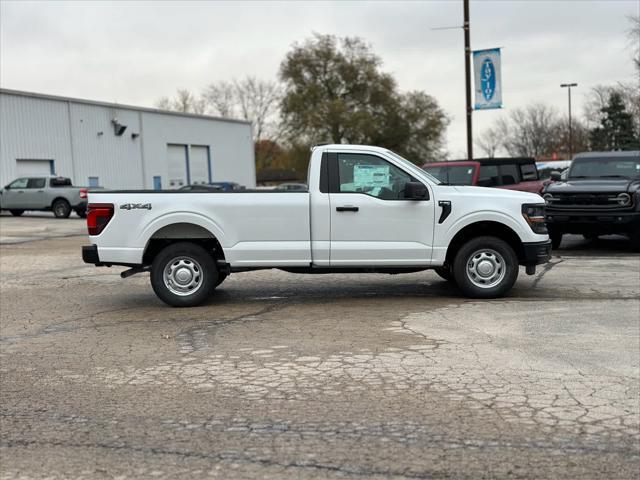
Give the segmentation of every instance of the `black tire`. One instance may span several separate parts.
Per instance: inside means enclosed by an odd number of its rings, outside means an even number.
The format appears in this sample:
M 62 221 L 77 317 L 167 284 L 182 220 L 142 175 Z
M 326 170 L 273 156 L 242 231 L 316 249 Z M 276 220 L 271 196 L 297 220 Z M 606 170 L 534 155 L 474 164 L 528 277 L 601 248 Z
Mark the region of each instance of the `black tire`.
M 583 234 L 583 238 L 586 240 L 595 240 L 599 237 L 598 236 L 597 234 L 587 233 L 588 234 Z
M 188 242 L 179 242 L 167 246 L 157 254 L 153 262 L 150 277 L 152 287 L 157 296 L 166 304 L 176 307 L 190 307 L 199 305 L 208 298 L 217 285 L 218 279 L 218 271 L 213 256 L 202 247 L 196 244 Z M 173 285 L 173 291 L 165 282 L 165 270 L 172 265 L 178 267 L 167 272 L 168 283 Z M 185 283 L 180 284 L 178 274 L 182 270 L 186 278 Z M 195 282 L 193 291 L 189 292 L 188 280 Z M 174 283 L 170 282 L 173 277 Z
M 439 267 L 434 269 L 435 273 L 443 279 L 450 282 L 455 282 L 452 271 L 450 266 L 442 266 L 444 267 Z
M 17 210 L 14 209 L 10 210 L 11 215 L 18 217 L 22 215 L 24 212 L 24 210 Z
M 519 264 L 517 256 L 512 247 L 500 238 L 488 236 L 474 238 L 466 242 L 456 253 L 453 264 L 453 275 L 460 290 L 467 296 L 473 298 L 494 298 L 503 296 L 510 291 L 517 279 L 519 271 Z M 487 265 L 493 266 L 493 275 L 484 277 L 479 275 Z M 473 263 L 476 274 L 473 281 L 470 271 Z M 489 281 L 494 278 L 493 282 Z
M 632 249 L 636 252 L 640 252 L 640 230 L 633 232 L 629 233 L 629 237 L 632 245 Z
M 77 215 L 81 218 L 86 218 L 87 214 L 86 209 L 76 209 L 75 211 Z
M 56 218 L 68 218 L 71 213 L 71 208 L 68 201 L 62 199 L 58 199 L 53 202 L 52 206 L 52 210 Z
M 218 276 L 218 278 L 215 286 L 217 287 L 224 282 L 224 281 L 229 275 L 225 273 L 220 273 L 219 271 Z
M 554 250 L 559 249 L 560 245 L 562 241 L 563 234 L 558 232 L 553 231 L 549 231 L 549 236 L 551 240 L 552 244 L 552 249 Z

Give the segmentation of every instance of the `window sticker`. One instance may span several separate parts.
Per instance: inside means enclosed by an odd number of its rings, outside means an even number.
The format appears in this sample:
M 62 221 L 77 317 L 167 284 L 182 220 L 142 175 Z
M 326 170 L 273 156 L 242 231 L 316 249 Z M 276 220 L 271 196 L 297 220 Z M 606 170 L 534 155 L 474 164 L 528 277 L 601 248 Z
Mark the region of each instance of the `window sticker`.
M 354 188 L 357 190 L 364 190 L 377 187 L 388 186 L 390 183 L 390 167 L 387 165 L 383 166 L 377 165 L 354 165 Z

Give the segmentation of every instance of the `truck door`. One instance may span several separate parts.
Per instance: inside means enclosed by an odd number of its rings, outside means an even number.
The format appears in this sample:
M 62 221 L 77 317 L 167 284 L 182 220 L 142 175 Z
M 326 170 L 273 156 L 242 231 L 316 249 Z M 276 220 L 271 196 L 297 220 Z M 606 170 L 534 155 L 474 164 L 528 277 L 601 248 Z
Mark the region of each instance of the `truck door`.
M 329 153 L 329 188 L 331 227 L 330 266 L 384 266 L 429 265 L 431 261 L 434 223 L 434 202 L 432 194 L 425 200 L 404 200 L 404 188 L 409 181 L 418 181 L 407 172 L 383 158 L 372 154 L 350 153 Z
M 12 182 L 8 187 L 4 189 L 1 200 L 2 204 L 2 208 L 24 209 L 25 198 L 25 193 L 28 182 L 28 178 L 19 178 Z
M 45 205 L 45 196 L 46 178 L 28 178 L 27 188 L 25 196 L 26 204 L 27 208 L 40 209 L 50 206 L 51 205 Z

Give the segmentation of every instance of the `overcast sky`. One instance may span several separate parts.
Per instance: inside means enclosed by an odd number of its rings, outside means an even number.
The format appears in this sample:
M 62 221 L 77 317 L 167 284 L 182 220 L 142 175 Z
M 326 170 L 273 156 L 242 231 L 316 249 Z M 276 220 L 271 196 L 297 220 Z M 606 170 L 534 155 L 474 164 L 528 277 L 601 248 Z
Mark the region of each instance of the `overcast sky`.
M 447 135 L 447 148 L 454 158 L 465 153 L 463 30 L 431 30 L 435 27 L 457 26 L 462 24 L 462 1 L 386 2 L 150 2 L 20 2 L 0 1 L 0 86 L 7 88 L 152 107 L 159 97 L 173 94 L 178 87 L 200 92 L 209 82 L 251 75 L 270 80 L 276 78 L 280 62 L 292 44 L 310 36 L 313 32 L 363 37 L 383 60 L 383 69 L 393 74 L 402 90 L 420 89 L 434 96 L 452 120 Z M 503 47 L 503 97 L 505 110 L 475 112 L 474 129 L 479 133 L 510 109 L 538 101 L 547 102 L 566 113 L 566 90 L 559 88 L 560 82 L 579 82 L 573 107 L 580 113 L 584 94 L 594 85 L 638 80 L 631 61 L 628 15 L 640 15 L 640 0 L 573 1 L 534 1 L 476 1 L 471 3 L 471 40 L 473 49 Z

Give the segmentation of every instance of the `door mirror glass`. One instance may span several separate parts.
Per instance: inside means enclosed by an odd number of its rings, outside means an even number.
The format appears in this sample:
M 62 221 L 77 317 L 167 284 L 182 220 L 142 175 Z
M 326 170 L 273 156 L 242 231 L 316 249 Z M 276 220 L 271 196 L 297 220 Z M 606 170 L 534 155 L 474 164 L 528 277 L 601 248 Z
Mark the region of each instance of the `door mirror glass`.
M 406 183 L 404 191 L 404 198 L 408 200 L 424 200 L 429 198 L 428 191 L 426 186 L 420 182 L 415 182 L 411 181 Z
M 561 173 L 558 171 L 552 171 L 550 174 L 550 176 L 551 180 L 556 181 L 560 181 L 561 179 Z

